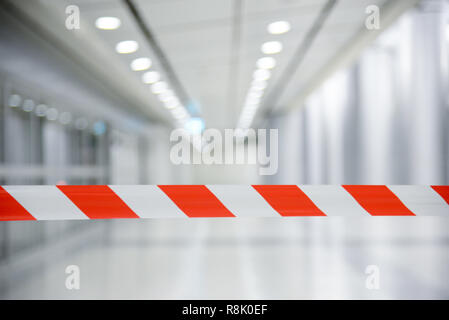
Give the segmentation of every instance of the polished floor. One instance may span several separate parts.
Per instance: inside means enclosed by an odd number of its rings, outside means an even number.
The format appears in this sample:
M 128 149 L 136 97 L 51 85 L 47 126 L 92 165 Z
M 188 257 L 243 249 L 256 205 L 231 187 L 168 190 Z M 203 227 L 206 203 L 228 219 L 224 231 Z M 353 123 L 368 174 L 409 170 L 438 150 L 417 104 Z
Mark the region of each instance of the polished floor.
M 0 298 L 5 299 L 300 299 L 449 299 L 449 219 L 432 217 L 414 218 L 390 218 L 361 218 L 357 219 L 337 218 L 194 220 L 94 221 L 83 229 L 59 240 L 10 258 L 0 266 Z M 80 269 L 80 290 L 68 290 L 65 286 L 66 275 L 65 268 L 69 265 L 77 265 Z M 373 264 L 379 269 L 379 289 L 368 289 L 366 268 Z M 45 222 L 50 225 L 59 222 Z

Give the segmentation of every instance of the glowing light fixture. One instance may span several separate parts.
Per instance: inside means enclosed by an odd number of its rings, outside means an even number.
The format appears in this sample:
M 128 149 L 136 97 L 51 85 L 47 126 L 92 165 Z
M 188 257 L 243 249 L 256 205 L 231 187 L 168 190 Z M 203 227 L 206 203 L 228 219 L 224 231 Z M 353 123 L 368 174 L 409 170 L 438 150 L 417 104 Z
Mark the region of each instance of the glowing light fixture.
M 253 79 L 258 81 L 261 80 L 266 80 L 270 78 L 271 74 L 269 70 L 263 69 L 257 69 L 253 74 Z
M 145 72 L 142 76 L 142 82 L 146 84 L 152 84 L 158 82 L 160 79 L 160 75 L 158 72 L 154 71 L 147 71 L 149 72 Z
M 25 99 L 23 103 L 22 109 L 26 112 L 30 112 L 34 109 L 35 105 L 34 101 L 30 99 Z
M 134 71 L 140 71 L 145 70 L 150 68 L 152 64 L 151 60 L 148 58 L 142 57 L 144 58 L 138 58 L 132 61 L 131 64 L 131 69 Z
M 98 29 L 107 30 L 114 30 L 120 27 L 121 23 L 120 19 L 119 19 L 115 17 L 100 17 L 96 20 L 95 24 Z
M 40 117 L 44 117 L 46 114 L 47 109 L 48 109 L 47 105 L 43 104 L 40 104 L 36 106 L 36 110 L 35 111 L 37 116 Z
M 165 82 L 161 81 L 159 81 L 151 85 L 151 91 L 155 94 L 160 94 L 168 90 L 168 86 Z
M 8 100 L 8 105 L 11 107 L 18 107 L 20 104 L 22 100 L 22 99 L 19 94 L 14 94 L 10 96 Z
M 270 57 L 263 57 L 259 59 L 258 59 L 256 64 L 259 69 L 271 69 L 275 67 L 276 65 L 276 61 L 274 58 Z
M 285 33 L 289 31 L 291 27 L 289 22 L 285 21 L 275 21 L 277 22 L 270 23 L 267 28 L 268 32 L 271 34 L 281 34 Z
M 191 133 L 192 134 L 202 134 L 200 133 L 204 130 L 205 126 L 204 120 L 201 118 L 190 118 L 190 119 L 186 121 L 184 125 L 185 129 Z
M 180 106 L 180 102 L 179 102 L 178 98 L 174 97 L 171 98 L 164 101 L 164 106 L 168 109 L 173 109 Z
M 128 40 L 126 41 L 122 41 L 118 43 L 117 42 L 116 48 L 115 48 L 118 53 L 123 54 L 127 54 L 135 52 L 138 50 L 139 46 L 137 42 L 132 40 Z
M 282 43 L 278 41 L 270 41 L 262 44 L 261 49 L 261 51 L 265 54 L 275 54 L 281 52 L 283 48 Z

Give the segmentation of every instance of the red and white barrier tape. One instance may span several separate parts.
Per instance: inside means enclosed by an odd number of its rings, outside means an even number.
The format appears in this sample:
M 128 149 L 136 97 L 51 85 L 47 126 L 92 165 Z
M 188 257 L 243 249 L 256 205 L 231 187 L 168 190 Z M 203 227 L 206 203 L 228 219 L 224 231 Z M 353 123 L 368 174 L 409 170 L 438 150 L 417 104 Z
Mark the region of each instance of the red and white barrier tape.
M 165 218 L 188 217 L 192 218 L 205 217 L 281 217 L 332 216 L 449 216 L 449 186 L 388 186 L 380 185 L 308 186 L 286 185 L 120 185 L 65 186 L 0 186 L 0 221 L 17 220 L 61 220 L 84 219 L 139 218 Z

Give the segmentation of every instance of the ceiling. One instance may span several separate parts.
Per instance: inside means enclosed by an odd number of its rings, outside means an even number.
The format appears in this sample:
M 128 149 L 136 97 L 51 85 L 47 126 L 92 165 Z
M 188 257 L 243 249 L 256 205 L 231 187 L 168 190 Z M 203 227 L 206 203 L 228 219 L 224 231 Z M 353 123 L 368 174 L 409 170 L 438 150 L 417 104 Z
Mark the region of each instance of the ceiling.
M 328 0 L 151 0 L 133 0 L 134 5 L 155 37 L 190 100 L 186 106 L 192 114 L 202 116 L 207 127 L 222 128 L 232 128 L 236 126 L 256 65 L 257 59 L 264 56 L 259 48 L 266 41 L 277 40 L 283 42 L 283 50 L 273 56 L 277 61 L 261 104 L 261 109 L 271 109 L 290 104 L 314 76 L 363 29 L 366 16 L 365 10 L 368 5 L 383 6 L 387 0 L 341 0 L 336 2 L 313 41 L 304 47 L 304 40 Z M 140 86 L 139 91 L 148 106 L 143 107 L 170 119 L 170 113 L 150 90 L 148 86 L 139 81 L 142 72 L 132 72 L 128 65 L 134 58 L 146 56 L 153 60 L 153 69 L 161 73 L 166 80 L 168 76 L 124 0 L 69 0 L 64 5 L 75 4 L 80 7 L 83 33 L 89 41 L 101 42 L 117 64 L 116 69 L 120 71 L 114 76 L 133 77 L 132 86 Z M 122 23 L 119 29 L 107 31 L 95 29 L 95 20 L 101 16 L 114 16 L 120 18 Z M 123 40 L 137 40 L 140 46 L 137 52 L 125 55 L 118 55 L 114 49 L 116 43 Z M 285 20 L 291 23 L 291 30 L 287 33 L 273 36 L 267 32 L 267 24 L 279 20 Z M 50 6 L 55 2 L 51 0 L 40 0 L 41 5 Z M 302 45 L 305 55 L 301 61 L 297 51 Z M 93 49 L 84 42 L 86 53 Z M 95 62 L 101 67 L 102 59 Z M 60 10 L 53 13 L 60 14 Z

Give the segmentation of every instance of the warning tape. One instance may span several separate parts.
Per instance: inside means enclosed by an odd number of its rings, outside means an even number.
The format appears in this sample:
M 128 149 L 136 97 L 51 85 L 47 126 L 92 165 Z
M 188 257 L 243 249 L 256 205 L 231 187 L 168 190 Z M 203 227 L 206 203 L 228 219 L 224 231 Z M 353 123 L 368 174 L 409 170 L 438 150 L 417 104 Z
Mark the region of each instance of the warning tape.
M 237 217 L 281 217 L 330 216 L 449 216 L 449 186 L 409 186 L 357 185 L 330 186 L 292 185 L 99 185 L 77 186 L 62 185 L 58 186 L 0 186 L 0 220 L 59 220 L 82 219 L 145 218 L 172 218 L 183 217 L 196 218 Z

